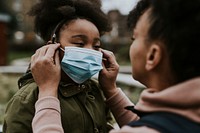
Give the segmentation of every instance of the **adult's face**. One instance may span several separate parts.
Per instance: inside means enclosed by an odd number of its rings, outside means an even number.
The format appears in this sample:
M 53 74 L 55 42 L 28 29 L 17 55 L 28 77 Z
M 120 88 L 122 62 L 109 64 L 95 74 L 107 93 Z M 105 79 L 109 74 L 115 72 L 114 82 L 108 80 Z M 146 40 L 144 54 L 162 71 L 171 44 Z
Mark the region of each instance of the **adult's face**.
M 132 37 L 133 41 L 131 45 L 129 53 L 132 67 L 132 74 L 133 78 L 139 81 L 144 84 L 145 84 L 146 80 L 147 72 L 145 68 L 147 55 L 148 49 L 148 44 L 147 35 L 149 27 L 149 23 L 148 16 L 149 13 L 146 11 L 140 18 L 136 25 L 136 26 L 133 30 L 133 35 Z

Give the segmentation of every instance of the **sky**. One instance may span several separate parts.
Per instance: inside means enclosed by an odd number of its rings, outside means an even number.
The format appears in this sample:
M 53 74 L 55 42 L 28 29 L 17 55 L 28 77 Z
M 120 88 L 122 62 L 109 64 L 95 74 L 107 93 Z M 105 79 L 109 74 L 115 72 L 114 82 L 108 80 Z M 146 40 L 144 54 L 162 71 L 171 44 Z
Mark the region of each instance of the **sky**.
M 109 10 L 117 9 L 119 10 L 121 14 L 125 15 L 129 13 L 129 12 L 135 5 L 137 1 L 138 0 L 102 0 L 102 10 L 107 13 Z

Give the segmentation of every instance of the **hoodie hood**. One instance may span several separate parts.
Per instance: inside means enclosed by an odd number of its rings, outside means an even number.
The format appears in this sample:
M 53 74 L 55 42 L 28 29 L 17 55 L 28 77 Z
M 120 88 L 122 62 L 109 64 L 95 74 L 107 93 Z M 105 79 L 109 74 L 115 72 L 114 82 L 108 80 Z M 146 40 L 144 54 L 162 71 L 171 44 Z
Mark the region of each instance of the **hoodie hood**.
M 162 111 L 175 113 L 183 116 L 200 123 L 200 78 L 195 78 L 176 85 L 165 89 L 161 91 L 157 91 L 154 89 L 150 88 L 143 91 L 139 100 L 135 107 L 137 110 L 148 113 L 149 112 L 155 112 Z

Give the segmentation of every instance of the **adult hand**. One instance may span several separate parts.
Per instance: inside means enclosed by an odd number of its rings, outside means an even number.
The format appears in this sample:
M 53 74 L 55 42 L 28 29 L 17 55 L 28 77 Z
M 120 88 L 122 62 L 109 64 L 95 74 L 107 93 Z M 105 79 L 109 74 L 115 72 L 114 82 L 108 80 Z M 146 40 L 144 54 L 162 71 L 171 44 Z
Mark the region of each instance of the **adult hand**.
M 117 63 L 114 55 L 111 51 L 105 50 L 102 49 L 101 51 L 103 54 L 103 58 L 106 60 L 103 60 L 103 68 L 100 72 L 99 77 L 99 82 L 105 95 L 107 98 L 111 96 L 116 92 L 116 88 L 117 88 L 116 84 L 116 80 L 119 69 L 119 67 L 118 63 Z
M 57 91 L 58 87 L 61 77 L 61 70 L 60 65 L 59 54 L 57 49 L 59 48 L 60 44 L 51 44 L 42 47 L 36 51 L 36 52 L 31 58 L 31 71 L 34 79 L 39 88 L 39 98 L 41 98 L 47 96 L 52 96 L 57 97 Z

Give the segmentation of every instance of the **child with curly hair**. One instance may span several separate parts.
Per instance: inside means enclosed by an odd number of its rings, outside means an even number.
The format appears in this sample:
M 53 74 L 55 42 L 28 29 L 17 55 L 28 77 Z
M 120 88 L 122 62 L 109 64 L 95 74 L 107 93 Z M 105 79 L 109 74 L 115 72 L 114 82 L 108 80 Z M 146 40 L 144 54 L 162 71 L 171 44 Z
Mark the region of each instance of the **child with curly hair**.
M 40 0 L 40 2 L 33 6 L 29 14 L 35 17 L 35 32 L 39 35 L 47 42 L 47 45 L 40 48 L 36 52 L 32 57 L 33 59 L 37 59 L 37 61 L 31 63 L 31 69 L 28 70 L 26 74 L 19 79 L 19 90 L 9 102 L 5 114 L 5 118 L 3 128 L 3 133 L 33 133 L 31 124 L 35 113 L 40 113 L 45 108 L 51 108 L 48 106 L 42 106 L 42 102 L 46 101 L 50 106 L 52 102 L 59 102 L 59 107 L 62 109 L 57 111 L 61 114 L 62 124 L 64 132 L 77 133 L 91 133 L 96 132 L 107 133 L 111 127 L 109 123 L 112 119 L 109 111 L 106 107 L 102 93 L 98 82 L 90 78 L 95 74 L 99 72 L 102 68 L 102 53 L 99 51 L 101 46 L 100 37 L 106 32 L 110 31 L 111 27 L 106 15 L 100 9 L 101 5 L 100 1 L 96 0 Z M 49 88 L 46 88 L 41 84 L 46 82 L 47 79 L 51 78 L 50 74 L 53 74 L 56 79 L 53 79 L 50 86 L 59 88 L 56 95 L 59 101 L 52 96 L 46 97 L 39 92 L 39 88 L 50 94 Z M 56 47 L 58 52 L 52 57 L 48 57 L 44 56 L 49 52 L 51 46 Z M 34 75 L 31 74 L 42 64 L 44 68 L 39 70 L 38 76 L 41 78 L 38 80 L 34 80 Z M 46 67 L 51 61 L 61 65 L 55 68 L 53 64 L 51 69 Z M 36 128 L 40 132 L 44 132 L 46 129 Z M 58 73 L 62 75 L 58 79 L 57 77 Z M 50 121 L 54 121 L 53 119 L 49 119 Z M 54 128 L 55 124 L 51 126 Z

